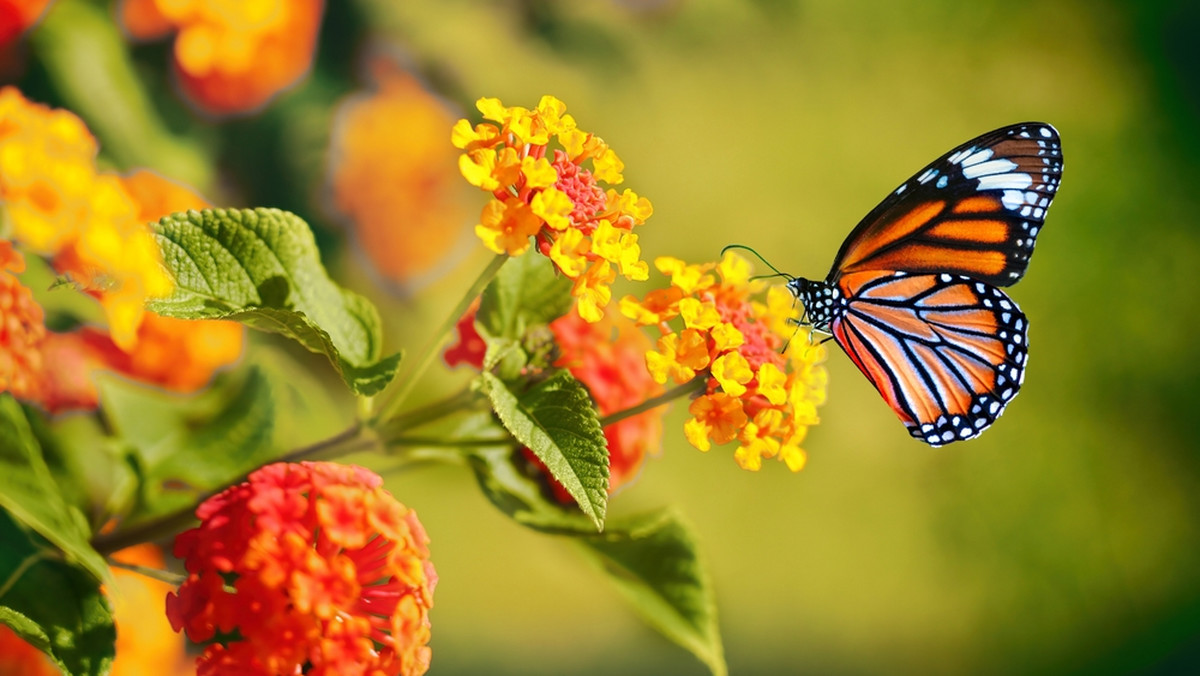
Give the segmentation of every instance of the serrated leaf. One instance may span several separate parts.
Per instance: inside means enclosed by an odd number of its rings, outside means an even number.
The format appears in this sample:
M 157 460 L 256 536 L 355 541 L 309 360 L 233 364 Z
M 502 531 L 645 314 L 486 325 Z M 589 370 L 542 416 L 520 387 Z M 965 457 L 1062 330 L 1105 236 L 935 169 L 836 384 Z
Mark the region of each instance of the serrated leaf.
M 590 518 L 598 530 L 602 530 L 606 511 L 609 462 L 606 441 L 599 423 L 594 405 L 585 387 L 565 370 L 558 372 L 519 395 L 510 390 L 508 385 L 494 375 L 486 371 L 480 374 L 482 386 L 501 421 L 518 442 L 531 449 L 579 505 L 584 514 Z
M 20 637 L 49 656 L 65 673 L 74 676 L 101 676 L 108 673 L 114 657 L 116 634 L 109 606 L 101 591 L 100 582 L 89 570 L 62 560 L 59 552 L 42 538 L 19 527 L 5 510 L 0 510 L 0 572 L 0 623 L 8 626 Z
M 495 506 L 519 524 L 541 532 L 563 535 L 595 534 L 596 528 L 594 522 L 577 509 L 559 504 L 548 497 L 537 480 L 520 471 L 517 451 L 509 446 L 476 450 L 469 458 L 471 467 L 485 496 Z
M 309 226 L 296 215 L 276 209 L 213 209 L 176 213 L 159 220 L 154 233 L 163 253 L 164 262 L 176 280 L 176 289 L 170 297 L 150 301 L 147 308 L 159 314 L 184 319 L 227 319 L 239 321 L 255 328 L 288 336 L 312 351 L 327 356 L 352 390 L 367 397 L 381 391 L 396 374 L 401 354 L 382 357 L 382 328 L 377 309 L 365 298 L 338 286 L 327 276 Z
M 665 510 L 630 518 L 611 525 L 605 533 L 578 539 L 585 556 L 596 562 L 638 614 L 649 624 L 668 638 L 691 652 L 705 664 L 715 676 L 725 676 L 727 671 L 717 617 L 714 592 L 704 567 L 699 558 L 695 541 L 689 527 L 673 512 Z
M 90 531 L 82 514 L 76 508 L 70 507 L 60 493 L 21 407 L 9 394 L 2 394 L 0 398 L 0 508 L 6 510 L 19 522 L 39 534 L 62 551 L 69 561 L 76 562 L 90 572 L 98 581 L 107 580 L 109 573 L 103 559 L 89 543 Z
M 556 273 L 556 268 L 545 256 L 528 254 L 509 259 L 483 293 L 477 316 L 477 324 L 488 336 L 515 339 L 521 338 L 530 326 L 548 323 L 566 313 L 572 303 L 570 279 Z

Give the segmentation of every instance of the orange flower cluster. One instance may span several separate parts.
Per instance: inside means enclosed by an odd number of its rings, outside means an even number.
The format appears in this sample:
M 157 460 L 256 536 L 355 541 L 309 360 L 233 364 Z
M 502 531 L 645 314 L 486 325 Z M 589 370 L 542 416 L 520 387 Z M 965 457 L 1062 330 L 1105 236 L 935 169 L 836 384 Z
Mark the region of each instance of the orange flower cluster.
M 487 247 L 498 253 L 521 255 L 535 238 L 539 252 L 552 259 L 559 271 L 574 281 L 573 291 L 580 316 L 591 323 L 599 320 L 611 298 L 610 286 L 618 273 L 630 280 L 646 280 L 649 268 L 641 259 L 636 235 L 630 231 L 652 215 L 651 202 L 628 189 L 621 193 L 600 184 L 616 185 L 622 182 L 623 163 L 602 139 L 580 129 L 561 101 L 546 95 L 534 111 L 519 107 L 504 107 L 497 98 L 480 98 L 476 105 L 486 120 L 495 121 L 473 126 L 461 119 L 453 128 L 452 143 L 465 151 L 458 165 L 467 181 L 494 196 L 484 208 L 476 232 Z M 551 151 L 552 141 L 559 146 Z M 583 165 L 590 160 L 591 170 Z
M 222 322 L 186 322 L 147 315 L 143 309 L 147 298 L 166 295 L 173 287 L 146 223 L 174 211 L 207 206 L 201 197 L 150 172 L 137 172 L 125 177 L 96 171 L 97 144 L 81 121 L 71 113 L 30 103 L 15 88 L 0 89 L 0 205 L 4 209 L 12 238 L 30 252 L 50 259 L 56 270 L 99 301 L 109 323 L 107 332 L 89 326 L 63 335 L 45 331 L 42 309 L 16 277 L 24 268 L 24 260 L 8 240 L 0 242 L 0 299 L 7 311 L 0 338 L 0 389 L 52 410 L 95 407 L 97 394 L 87 374 L 97 368 L 114 370 L 180 391 L 192 391 L 206 384 L 214 370 L 239 358 L 244 334 L 240 325 Z
M 453 123 L 453 117 L 445 105 L 387 57 L 379 56 L 368 63 L 376 86 L 375 91 L 356 94 L 339 105 L 331 140 L 328 178 L 334 211 L 351 225 L 361 251 L 385 279 L 409 288 L 428 281 L 447 268 L 452 253 L 466 244 L 469 213 L 464 207 L 467 188 L 457 177 L 457 152 L 440 141 L 445 128 Z
M 339 676 L 343 674 L 414 675 L 426 672 L 430 660 L 428 615 L 437 578 L 429 559 L 428 538 L 416 515 L 383 489 L 380 477 L 360 467 L 315 462 L 271 464 L 252 473 L 247 480 L 203 502 L 196 512 L 200 525 L 177 536 L 174 554 L 183 559 L 189 576 L 178 592 L 167 597 L 167 615 L 176 631 L 185 630 L 191 640 L 206 645 L 198 663 L 198 676 L 248 676 L 304 673 L 310 676 Z
M 323 9 L 323 0 L 123 0 L 119 12 L 122 24 L 131 37 L 142 40 L 159 39 L 175 31 L 174 66 L 183 90 L 204 111 L 214 114 L 245 113 L 259 108 L 280 92 L 296 83 L 311 67 Z
M 2 49 L 23 32 L 37 22 L 49 4 L 51 0 L 0 0 L 0 49 Z
M 663 333 L 654 350 L 647 353 L 646 364 L 657 382 L 685 383 L 699 376 L 707 380 L 706 391 L 688 407 L 692 417 L 685 425 L 685 437 L 697 448 L 706 452 L 712 445 L 738 441 L 735 459 L 743 469 L 759 470 L 764 458 L 778 457 L 793 471 L 801 470 L 807 459 L 801 445 L 809 426 L 818 423 L 816 407 L 824 403 L 826 379 L 823 347 L 804 340 L 788 340 L 796 331 L 788 322 L 796 316 L 794 301 L 786 290 L 778 286 L 767 289 L 765 304 L 756 300 L 763 284 L 752 281 L 750 263 L 730 252 L 719 264 L 688 265 L 678 259 L 663 257 L 654 261 L 658 270 L 671 278 L 671 287 L 651 292 L 642 301 L 628 295 L 621 302 L 622 312 L 641 325 L 658 325 Z M 678 319 L 684 327 L 676 331 L 669 323 Z

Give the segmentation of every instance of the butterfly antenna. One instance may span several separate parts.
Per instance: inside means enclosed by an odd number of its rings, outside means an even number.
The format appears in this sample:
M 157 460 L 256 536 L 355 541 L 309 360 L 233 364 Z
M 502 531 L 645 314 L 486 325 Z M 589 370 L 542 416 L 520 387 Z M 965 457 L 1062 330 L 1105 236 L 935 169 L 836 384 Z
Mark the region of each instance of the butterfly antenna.
M 790 280 L 795 278 L 792 275 L 782 272 L 776 268 L 756 251 L 752 248 L 745 245 L 736 244 L 732 244 L 724 247 L 721 251 L 722 257 L 728 250 L 735 249 L 740 249 L 748 251 L 775 272 L 775 276 L 781 276 Z

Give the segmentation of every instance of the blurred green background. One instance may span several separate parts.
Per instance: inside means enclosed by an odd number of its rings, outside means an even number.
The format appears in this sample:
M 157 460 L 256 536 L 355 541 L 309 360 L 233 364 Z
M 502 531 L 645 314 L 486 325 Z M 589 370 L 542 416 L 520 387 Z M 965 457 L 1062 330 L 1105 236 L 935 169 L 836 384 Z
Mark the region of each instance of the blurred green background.
M 393 50 L 443 98 L 465 112 L 480 95 L 530 107 L 546 92 L 563 99 L 584 128 L 603 136 L 625 160 L 626 185 L 653 200 L 656 214 L 640 232 L 644 255 L 711 261 L 726 243 L 750 244 L 790 273 L 821 278 L 845 235 L 888 191 L 950 147 L 994 127 L 1025 120 L 1050 121 L 1063 138 L 1066 177 L 1027 277 L 1011 292 L 1031 320 L 1031 364 L 1022 394 L 993 429 L 976 441 L 935 450 L 913 441 L 843 353 L 831 349 L 829 400 L 808 439 L 809 466 L 796 476 L 774 462 L 755 475 L 736 468 L 730 448 L 698 453 L 682 439 L 683 406 L 669 416 L 662 454 L 611 505 L 616 513 L 677 504 L 696 528 L 716 588 L 731 673 L 1172 673 L 1200 669 L 1200 442 L 1197 271 L 1200 267 L 1200 5 L 1193 2 L 851 2 L 745 1 L 331 0 L 313 73 L 296 88 L 248 119 L 212 120 L 194 114 L 174 97 L 167 75 L 168 48 L 70 40 L 87 22 L 52 13 L 108 6 L 62 0 L 31 38 L 27 62 L 9 76 L 32 98 L 75 109 L 99 136 L 107 160 L 118 167 L 149 166 L 204 188 L 215 202 L 287 207 L 311 220 L 333 268 L 383 305 L 394 345 L 419 349 L 490 256 L 479 247 L 433 284 L 404 297 L 384 293 L 320 204 L 332 103 L 361 85 L 356 78 L 367 45 Z M 701 664 L 642 625 L 565 541 L 524 530 L 490 507 L 464 468 L 438 467 L 389 476 L 390 487 L 426 523 L 441 580 L 433 613 L 434 674 L 703 674 Z M 110 81 L 93 50 L 125 53 L 134 81 Z M 433 375 L 429 396 L 463 382 L 466 372 Z M 78 63 L 99 63 L 81 89 Z

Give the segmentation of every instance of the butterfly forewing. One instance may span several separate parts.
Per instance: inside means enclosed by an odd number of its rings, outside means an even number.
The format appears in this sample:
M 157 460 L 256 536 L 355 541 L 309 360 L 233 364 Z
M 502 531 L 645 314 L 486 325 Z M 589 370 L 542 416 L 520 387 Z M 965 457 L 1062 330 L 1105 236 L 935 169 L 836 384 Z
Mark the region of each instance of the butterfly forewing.
M 1025 272 L 1047 210 L 1060 184 L 1062 168 L 1061 146 L 1057 132 L 1048 124 L 1032 122 L 1001 128 L 964 143 L 939 158 L 896 189 L 861 221 L 842 245 L 826 280 L 833 284 L 844 274 L 873 271 L 964 275 L 997 287 L 1015 283 Z
M 843 275 L 838 282 L 842 295 L 849 299 L 843 312 L 829 323 L 834 337 L 906 425 L 913 436 L 935 446 L 975 436 L 994 422 L 1022 384 L 1027 354 L 1027 320 L 1016 304 L 997 288 L 965 276 L 953 274 L 913 275 L 902 272 L 856 272 Z

